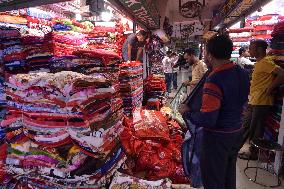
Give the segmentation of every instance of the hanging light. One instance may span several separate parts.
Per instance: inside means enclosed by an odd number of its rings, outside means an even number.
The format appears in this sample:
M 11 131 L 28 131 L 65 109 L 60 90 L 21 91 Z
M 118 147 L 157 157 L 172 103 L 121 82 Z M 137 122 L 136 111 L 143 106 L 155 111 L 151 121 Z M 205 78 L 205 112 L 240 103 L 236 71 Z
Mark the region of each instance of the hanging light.
M 101 13 L 101 19 L 106 22 L 108 22 L 112 19 L 113 15 L 112 12 L 108 11 L 105 11 Z

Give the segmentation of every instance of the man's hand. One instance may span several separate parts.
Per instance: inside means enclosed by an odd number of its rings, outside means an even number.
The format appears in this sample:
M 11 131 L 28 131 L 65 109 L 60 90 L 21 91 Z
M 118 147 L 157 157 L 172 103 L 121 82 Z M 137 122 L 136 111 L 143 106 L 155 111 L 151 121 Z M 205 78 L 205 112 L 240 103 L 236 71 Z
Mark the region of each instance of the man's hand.
M 186 86 L 190 86 L 191 85 L 191 81 L 189 80 L 182 83 L 184 84 L 182 85 Z
M 190 111 L 189 107 L 185 104 L 181 104 L 179 107 L 179 110 L 178 110 L 181 114 L 182 116 L 185 112 L 189 112 Z

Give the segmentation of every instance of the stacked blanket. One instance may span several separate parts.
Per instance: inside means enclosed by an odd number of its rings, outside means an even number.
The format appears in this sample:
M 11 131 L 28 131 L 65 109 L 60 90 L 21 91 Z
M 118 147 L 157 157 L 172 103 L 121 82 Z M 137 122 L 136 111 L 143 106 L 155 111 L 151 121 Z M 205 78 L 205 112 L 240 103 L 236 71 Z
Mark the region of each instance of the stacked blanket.
M 23 174 L 24 168 L 29 167 L 30 172 L 25 173 L 30 181 L 29 185 L 36 183 L 33 179 L 37 180 L 39 185 L 41 180 L 55 180 L 54 184 L 66 184 L 66 186 L 74 186 L 80 184 L 95 184 L 104 185 L 112 174 L 121 164 L 126 157 L 120 147 L 119 140 L 119 136 L 123 129 L 122 125 L 123 119 L 122 102 L 111 82 L 105 76 L 98 73 L 87 75 L 69 71 L 64 71 L 53 74 L 45 72 L 13 75 L 9 79 L 6 90 L 9 113 L 6 120 L 1 123 L 7 130 L 8 156 L 6 160 L 6 166 L 7 170 L 14 178 L 18 175 Z M 21 181 L 16 178 L 15 184 Z M 58 188 L 53 184 L 52 187 Z
M 143 94 L 143 68 L 141 63 L 140 62 L 136 62 L 132 61 L 134 62 L 123 62 L 120 66 L 120 72 L 119 76 L 120 86 L 120 91 L 123 101 L 124 112 L 128 115 L 132 115 L 132 114 L 135 110 L 136 109 L 141 107 L 142 106 Z
M 162 105 L 165 100 L 165 95 L 166 89 L 165 80 L 164 76 L 160 75 L 149 75 L 144 81 L 144 95 L 147 102 L 158 101 L 159 101 L 160 105 L 161 103 Z
M 56 32 L 52 32 L 51 35 L 53 52 L 54 56 L 59 57 L 61 56 L 72 55 L 74 51 L 75 51 L 82 48 L 87 42 L 85 35 L 77 32 L 65 31 L 58 31 Z
M 22 43 L 20 32 L 16 29 L 1 29 L 0 32 L 0 40 L 3 57 L 4 68 L 6 72 L 13 73 L 17 73 L 22 72 L 25 68 L 26 61 L 26 56 L 24 47 Z
M 130 158 L 127 160 L 124 171 L 132 175 L 142 174 L 146 180 L 155 180 L 163 178 L 170 178 L 175 183 L 188 183 L 189 181 L 184 174 L 181 162 L 181 147 L 183 140 L 181 128 L 175 121 L 167 119 L 160 111 L 144 110 L 135 112 L 133 116 L 133 121 L 129 121 L 124 131 L 121 136 L 121 141 L 126 152 Z
M 38 70 L 44 68 L 49 68 L 49 62 L 50 60 L 53 55 L 52 48 L 51 49 L 50 35 L 46 35 L 42 32 L 36 29 L 29 29 L 27 34 L 23 35 L 22 36 L 22 41 L 25 48 L 27 68 L 30 70 Z
M 267 124 L 267 126 L 265 129 L 265 137 L 270 140 L 277 142 L 278 141 L 278 137 L 280 126 L 282 109 L 283 101 L 283 97 L 279 94 L 275 96 L 274 103 L 273 107 L 270 114 L 267 118 L 266 120 Z M 283 68 L 284 68 L 284 21 L 282 21 L 275 25 L 274 29 L 272 33 L 271 48 L 269 54 L 273 56 L 275 63 Z

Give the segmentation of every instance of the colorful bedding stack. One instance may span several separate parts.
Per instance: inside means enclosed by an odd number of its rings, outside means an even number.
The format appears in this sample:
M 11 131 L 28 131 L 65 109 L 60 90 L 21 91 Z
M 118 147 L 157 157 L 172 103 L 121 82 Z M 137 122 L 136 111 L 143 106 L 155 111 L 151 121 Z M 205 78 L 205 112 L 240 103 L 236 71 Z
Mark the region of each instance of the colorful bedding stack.
M 136 111 L 133 116 L 133 121 L 128 120 L 124 131 L 121 136 L 121 141 L 126 152 L 129 157 L 125 163 L 124 172 L 133 176 L 137 176 L 141 173 L 143 173 L 143 179 L 150 180 L 156 180 L 164 178 L 170 178 L 171 181 L 176 184 L 182 184 L 189 183 L 189 180 L 185 177 L 181 161 L 181 147 L 183 140 L 182 131 L 177 122 L 170 120 L 159 111 L 147 110 L 143 110 L 141 111 Z
M 27 68 L 30 70 L 38 70 L 44 68 L 48 69 L 49 67 L 49 62 L 53 55 L 52 49 L 51 46 L 50 39 L 49 35 L 45 35 L 42 31 L 35 29 L 29 29 L 28 31 L 29 33 L 23 36 L 22 37 L 23 44 L 25 47 L 26 58 Z
M 132 61 L 134 62 L 123 62 L 120 66 L 120 72 L 119 76 L 120 86 L 119 84 L 120 89 L 120 93 L 123 100 L 124 113 L 127 115 L 131 116 L 136 109 L 141 107 L 142 106 L 143 96 L 143 70 L 142 63 Z
M 5 172 L 4 167 L 6 157 L 7 145 L 5 144 L 6 132 L 6 128 L 1 125 L 2 120 L 5 118 L 5 114 L 6 112 L 5 110 L 6 100 L 4 88 L 4 76 L 3 57 L 3 51 L 0 49 L 0 89 L 0 182 L 2 183 L 5 176 Z M 1 183 L 0 186 L 1 189 Z
M 65 31 L 59 31 L 55 32 L 52 32 L 51 36 L 52 42 L 52 48 L 54 56 L 57 57 L 72 55 L 74 51 L 81 49 L 83 46 L 87 44 L 86 36 L 83 34 L 77 32 Z
M 120 147 L 119 136 L 123 129 L 122 123 L 123 121 L 122 100 L 116 96 L 117 92 L 112 85 L 112 82 L 102 75 L 98 74 L 86 75 L 69 71 L 64 71 L 53 74 L 44 72 L 27 74 L 19 74 L 10 77 L 7 85 L 6 92 L 8 99 L 9 114 L 3 124 L 7 128 L 8 156 L 6 160 L 6 171 L 11 174 L 15 180 L 10 181 L 15 185 L 25 183 L 30 188 L 40 187 L 59 188 L 57 185 L 70 186 L 97 184 L 102 185 L 110 183 L 109 179 L 113 173 L 125 160 L 125 156 Z
M 144 81 L 144 95 L 147 102 L 150 101 L 160 101 L 160 102 L 162 105 L 165 99 L 166 86 L 165 83 L 165 77 L 161 75 L 149 75 Z
M 1 47 L 3 51 L 3 58 L 4 68 L 6 72 L 13 73 L 21 73 L 25 70 L 26 60 L 26 56 L 24 47 L 22 43 L 21 36 L 20 32 L 16 29 L 0 29 L 0 39 Z
M 283 101 L 283 96 L 280 96 L 280 95 L 275 97 L 275 102 L 272 109 L 270 114 L 267 119 L 267 125 L 268 125 L 266 129 L 265 135 L 267 139 L 277 142 L 278 140 L 279 129 L 280 129 L 281 116 Z M 272 33 L 272 38 L 270 47 L 271 47 L 269 54 L 274 56 L 275 62 L 277 64 L 283 68 L 284 68 L 284 21 L 282 21 L 275 25 L 274 29 Z

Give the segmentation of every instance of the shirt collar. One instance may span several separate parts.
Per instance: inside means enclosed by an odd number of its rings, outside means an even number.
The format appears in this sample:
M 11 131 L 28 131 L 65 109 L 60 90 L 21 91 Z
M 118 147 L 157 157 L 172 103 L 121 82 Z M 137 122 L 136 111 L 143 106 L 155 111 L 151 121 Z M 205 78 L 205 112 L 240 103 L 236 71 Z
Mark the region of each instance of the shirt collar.
M 224 64 L 217 66 L 219 67 L 214 68 L 212 72 L 211 71 L 210 76 L 221 71 L 230 69 L 236 65 L 233 63 L 227 63 L 229 64 Z

